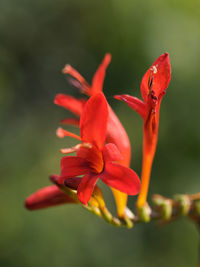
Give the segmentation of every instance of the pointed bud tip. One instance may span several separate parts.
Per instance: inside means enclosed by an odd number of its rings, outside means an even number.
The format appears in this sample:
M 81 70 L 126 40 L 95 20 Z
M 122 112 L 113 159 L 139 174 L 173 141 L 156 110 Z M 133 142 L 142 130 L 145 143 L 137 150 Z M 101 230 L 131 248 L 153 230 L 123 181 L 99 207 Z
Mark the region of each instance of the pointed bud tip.
M 33 193 L 33 195 L 31 195 L 25 200 L 24 204 L 25 208 L 31 211 L 39 209 L 42 207 L 42 204 L 40 208 L 40 203 L 38 202 L 37 195 L 36 197 Z
M 167 52 L 165 52 L 165 53 L 161 55 L 158 59 L 160 62 L 166 62 L 167 64 L 171 64 L 170 63 L 169 53 Z
M 33 208 L 32 204 L 30 200 L 30 197 L 29 197 L 25 200 L 24 204 L 25 208 L 27 208 L 29 210 L 33 210 Z

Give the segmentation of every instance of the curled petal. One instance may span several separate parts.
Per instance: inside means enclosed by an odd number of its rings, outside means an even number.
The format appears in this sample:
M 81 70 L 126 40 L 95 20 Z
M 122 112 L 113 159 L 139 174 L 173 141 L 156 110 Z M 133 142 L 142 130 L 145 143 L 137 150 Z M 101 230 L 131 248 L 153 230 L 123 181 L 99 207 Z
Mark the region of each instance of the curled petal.
M 71 96 L 70 96 L 63 94 L 57 94 L 54 100 L 54 102 L 55 104 L 65 108 L 66 109 L 70 111 L 76 115 L 79 116 L 81 115 L 83 108 L 84 105 L 86 101 L 85 99 L 77 99 Z
M 82 113 L 80 121 L 80 130 L 82 142 L 92 143 L 90 144 L 94 145 L 100 149 L 102 148 L 105 141 L 107 128 L 108 114 L 108 105 L 105 97 L 102 93 L 98 93 L 90 98 L 87 102 Z
M 116 189 L 129 195 L 135 195 L 139 193 L 140 187 L 140 180 L 137 174 L 131 169 L 123 166 L 116 163 L 106 163 L 105 166 L 104 170 L 99 177 L 104 183 Z
M 125 94 L 121 95 L 115 95 L 114 98 L 125 102 L 133 109 L 144 119 L 145 119 L 146 113 L 146 104 L 141 100 L 135 97 Z
M 82 175 L 88 172 L 89 169 L 90 171 L 89 165 L 87 161 L 80 157 L 66 156 L 61 159 L 61 175 L 60 175 L 62 179 L 70 178 L 76 176 Z
M 30 210 L 34 210 L 41 209 L 57 205 L 68 203 L 76 203 L 76 201 L 72 198 L 66 194 L 61 191 L 56 185 L 51 185 L 53 186 L 48 186 L 41 189 L 40 189 L 27 198 L 25 202 L 25 206 Z
M 81 140 L 81 138 L 77 135 L 68 131 L 65 130 L 60 127 L 59 127 L 56 132 L 56 135 L 60 138 L 64 138 L 65 136 L 69 136 L 79 140 Z
M 98 179 L 98 176 L 96 175 L 90 175 L 86 174 L 82 179 L 81 182 L 78 187 L 77 194 L 80 201 L 81 202 L 86 205 L 87 205 L 87 203 L 90 199 L 92 195 L 94 188 Z
M 103 89 L 103 84 L 105 77 L 106 69 L 108 66 L 111 60 L 111 54 L 107 53 L 104 58 L 102 62 L 99 66 L 93 77 L 92 84 L 91 88 L 88 93 L 90 94 L 88 95 L 93 95 L 102 91 Z
M 119 161 L 123 159 L 121 158 L 123 158 L 116 145 L 112 143 L 108 143 L 110 144 L 106 144 L 103 149 L 103 154 L 104 160 L 105 162 L 112 161 Z
M 169 55 L 170 54 L 166 53 L 160 56 L 153 64 L 148 70 L 143 77 L 141 84 L 141 94 L 146 104 L 147 102 L 147 98 L 150 90 L 154 91 L 156 96 L 159 97 L 167 88 L 171 78 L 171 67 L 169 59 Z

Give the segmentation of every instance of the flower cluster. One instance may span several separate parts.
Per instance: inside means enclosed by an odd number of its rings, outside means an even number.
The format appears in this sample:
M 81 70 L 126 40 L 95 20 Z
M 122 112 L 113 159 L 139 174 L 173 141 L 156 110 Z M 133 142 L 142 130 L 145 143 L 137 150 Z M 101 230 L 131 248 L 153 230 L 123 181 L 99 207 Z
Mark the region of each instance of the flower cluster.
M 58 94 L 55 98 L 54 103 L 72 112 L 77 117 L 67 118 L 60 122 L 64 125 L 72 125 L 80 128 L 80 136 L 70 132 L 62 128 L 58 128 L 56 133 L 59 138 L 70 137 L 78 139 L 79 143 L 73 147 L 60 149 L 65 156 L 61 159 L 61 170 L 60 175 L 51 175 L 50 179 L 55 185 L 44 187 L 33 194 L 26 199 L 26 208 L 33 210 L 66 203 L 79 203 L 86 207 L 94 207 L 97 214 L 98 212 L 97 208 L 104 212 L 105 217 L 106 206 L 100 189 L 96 184 L 99 179 L 111 188 L 115 199 L 118 217 L 124 220 L 131 216 L 127 206 L 127 195 L 139 195 L 137 203 L 138 207 L 144 206 L 146 201 L 152 164 L 156 149 L 158 136 L 159 114 L 161 100 L 170 81 L 171 75 L 171 70 L 169 60 L 169 56 L 166 52 L 158 58 L 145 74 L 142 80 L 141 87 L 141 92 L 143 101 L 135 97 L 127 95 L 118 95 L 114 98 L 124 101 L 140 115 L 144 121 L 143 132 L 143 158 L 141 182 L 135 171 L 130 168 L 131 150 L 130 142 L 126 131 L 108 103 L 103 93 L 103 84 L 107 67 L 111 59 L 111 54 L 106 54 L 103 60 L 94 75 L 91 85 L 74 69 L 69 65 L 64 66 L 63 73 L 70 76 L 70 82 L 82 92 L 86 97 L 78 99 L 65 94 Z M 69 156 L 70 153 L 76 153 L 72 156 Z

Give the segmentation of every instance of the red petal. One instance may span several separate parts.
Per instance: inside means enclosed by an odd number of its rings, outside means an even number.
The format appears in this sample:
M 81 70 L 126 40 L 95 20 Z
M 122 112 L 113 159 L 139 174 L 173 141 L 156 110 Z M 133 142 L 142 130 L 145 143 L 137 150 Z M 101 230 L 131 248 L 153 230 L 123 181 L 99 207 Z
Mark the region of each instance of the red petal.
M 90 168 L 92 168 L 94 172 L 100 173 L 102 170 L 104 166 L 104 162 L 102 152 L 94 146 L 91 148 L 87 148 L 81 147 L 77 152 L 77 156 L 82 158 L 86 160 L 90 163 Z
M 130 143 L 129 138 L 123 126 L 114 112 L 111 108 L 112 107 L 108 106 L 109 114 L 108 122 L 107 131 L 106 143 L 112 143 L 116 145 L 122 155 L 123 159 L 119 161 L 121 165 L 129 167 L 130 163 L 131 153 L 131 147 Z
M 61 159 L 61 175 L 62 179 L 66 178 L 70 178 L 72 177 L 81 175 L 86 173 L 89 169 L 89 165 L 87 161 L 80 157 L 66 156 Z
M 103 89 L 103 84 L 105 77 L 106 68 L 107 68 L 111 60 L 111 54 L 107 53 L 109 54 L 106 54 L 102 62 L 99 66 L 93 77 L 91 89 L 89 92 L 90 95 L 93 95 L 102 91 Z
M 63 179 L 58 175 L 50 175 L 50 177 L 49 177 L 51 181 L 59 187 L 63 185 Z
M 70 96 L 63 94 L 57 94 L 54 100 L 54 103 L 70 111 L 78 116 L 80 116 L 82 112 L 84 104 L 85 104 L 86 100 L 84 99 L 77 99 L 71 96 Z
M 26 208 L 33 210 L 45 208 L 49 207 L 66 203 L 76 203 L 76 201 L 72 198 L 61 191 L 56 185 L 51 185 L 53 186 L 48 186 L 41 189 L 37 191 L 27 198 L 25 204 Z
M 77 135 L 68 131 L 65 130 L 60 127 L 59 127 L 56 132 L 56 135 L 60 138 L 64 138 L 65 136 L 69 136 L 75 138 L 79 140 L 81 140 L 81 138 Z
M 122 156 L 118 149 L 116 145 L 112 143 L 108 143 L 110 144 L 106 144 L 103 149 L 103 154 L 104 160 L 105 162 L 112 161 L 117 161 L 122 160 Z
M 169 59 L 169 55 L 170 54 L 166 53 L 160 56 L 153 64 L 145 74 L 143 77 L 141 84 L 141 94 L 146 104 L 147 100 L 147 97 L 149 93 L 150 88 L 149 87 L 149 79 L 152 79 L 153 76 L 151 90 L 155 92 L 156 97 L 157 97 L 164 92 L 167 88 L 171 78 L 171 68 Z
M 133 109 L 144 119 L 145 119 L 146 113 L 146 104 L 141 100 L 135 97 L 128 95 L 125 94 L 121 95 L 115 95 L 114 98 L 125 102 Z
M 72 118 L 67 118 L 69 119 L 64 119 L 59 122 L 65 125 L 69 125 L 78 126 L 79 128 L 80 121 L 78 119 Z
M 64 181 L 65 186 L 66 186 L 74 190 L 78 190 L 77 189 L 82 180 L 83 179 L 79 177 L 75 177 L 73 178 L 69 178 Z
M 105 141 L 106 133 L 107 129 L 108 113 L 108 105 L 105 97 L 102 92 L 91 97 L 90 98 L 86 104 L 82 113 L 80 121 L 80 130 L 82 142 L 86 142 L 96 146 L 100 149 L 102 148 Z
M 122 192 L 126 193 L 130 195 L 135 195 L 139 193 L 140 187 L 140 180 L 137 174 L 131 169 L 123 166 L 116 163 L 106 163 L 105 166 L 104 171 L 99 177 L 104 183 Z
M 96 175 L 85 175 L 82 179 L 82 180 L 78 187 L 77 194 L 80 201 L 81 202 L 86 205 L 88 201 L 89 201 L 91 197 L 95 186 L 98 179 L 98 176 Z

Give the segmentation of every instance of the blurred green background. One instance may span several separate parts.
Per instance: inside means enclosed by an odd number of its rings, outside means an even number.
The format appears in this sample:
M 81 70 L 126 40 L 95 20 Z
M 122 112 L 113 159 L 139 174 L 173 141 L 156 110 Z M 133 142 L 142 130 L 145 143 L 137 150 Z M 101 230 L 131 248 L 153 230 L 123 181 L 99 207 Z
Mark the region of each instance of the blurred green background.
M 131 140 L 133 151 L 132 166 L 139 174 L 141 169 L 142 122 L 138 115 L 124 104 L 112 99 L 112 94 L 125 93 L 140 96 L 139 86 L 143 74 L 158 56 L 166 51 L 170 53 L 172 68 L 172 80 L 162 103 L 158 147 L 152 173 L 150 194 L 158 193 L 170 196 L 175 193 L 194 193 L 200 191 L 199 183 L 200 169 L 200 126 L 199 122 L 200 106 L 200 4 L 199 0 L 183 1 L 167 0 L 162 1 L 118 0 L 45 0 L 41 1 L 19 0 L 0 0 L 0 97 L 1 140 L 0 145 L 1 156 L 0 203 L 0 267 L 23 266 L 29 267 L 42 266 L 84 266 L 91 267 L 124 266 L 150 267 L 171 266 L 196 266 L 198 250 L 198 235 L 193 223 L 184 219 L 159 228 L 153 223 L 146 225 L 138 225 L 132 230 L 113 228 L 78 206 L 64 206 L 32 212 L 26 210 L 23 203 L 26 197 L 38 189 L 49 184 L 48 175 L 59 172 L 60 158 L 59 149 L 71 143 L 71 139 L 60 140 L 56 138 L 55 133 L 59 120 L 71 114 L 54 105 L 53 100 L 56 93 L 66 93 L 79 96 L 78 91 L 70 86 L 61 71 L 65 64 L 69 63 L 76 68 L 90 81 L 94 72 L 106 52 L 112 53 L 112 62 L 108 69 L 104 87 L 104 91 L 109 101 L 126 128 Z M 113 203 L 111 192 L 106 192 L 109 202 Z M 128 206 L 134 208 L 134 196 Z

